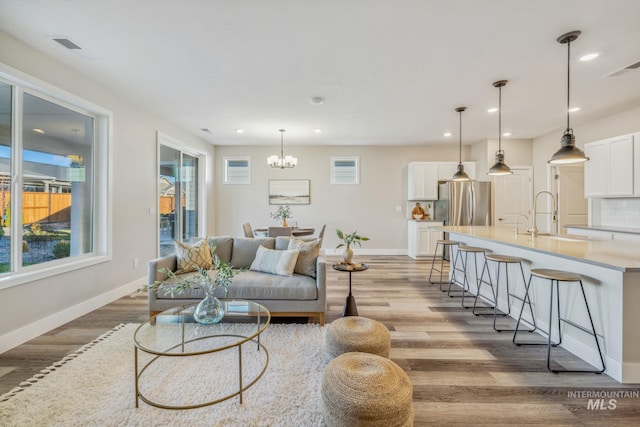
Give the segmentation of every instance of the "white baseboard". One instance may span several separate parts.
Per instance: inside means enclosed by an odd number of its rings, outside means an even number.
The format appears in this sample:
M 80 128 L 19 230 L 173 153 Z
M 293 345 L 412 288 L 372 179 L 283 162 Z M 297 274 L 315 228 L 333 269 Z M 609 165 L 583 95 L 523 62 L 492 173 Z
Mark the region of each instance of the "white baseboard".
M 408 255 L 408 249 L 358 249 L 354 251 L 354 258 L 360 255 L 390 256 L 391 255 Z M 326 255 L 331 256 L 342 256 L 343 251 L 342 247 L 337 249 L 324 249 Z
M 3 353 L 15 347 L 88 313 L 131 293 L 143 286 L 146 282 L 146 276 L 123 285 L 119 287 L 51 315 L 0 336 L 0 353 Z

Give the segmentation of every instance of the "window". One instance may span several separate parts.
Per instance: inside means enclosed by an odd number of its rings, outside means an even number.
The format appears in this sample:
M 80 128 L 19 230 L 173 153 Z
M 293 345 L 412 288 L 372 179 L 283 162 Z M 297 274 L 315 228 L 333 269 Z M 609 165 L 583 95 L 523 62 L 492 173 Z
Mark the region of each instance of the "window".
M 0 287 L 12 286 L 107 260 L 110 254 L 107 232 L 108 205 L 106 172 L 107 168 L 110 113 L 31 78 L 16 79 L 0 70 Z
M 355 156 L 350 157 L 331 157 L 331 184 L 359 184 L 359 157 Z
M 159 256 L 165 256 L 175 253 L 174 240 L 188 242 L 204 234 L 201 223 L 203 202 L 204 198 L 201 192 L 201 176 L 200 163 L 204 164 L 203 154 L 191 152 L 179 142 L 168 136 L 158 133 L 159 151 L 159 210 Z
M 224 157 L 224 177 L 223 184 L 250 184 L 250 157 Z

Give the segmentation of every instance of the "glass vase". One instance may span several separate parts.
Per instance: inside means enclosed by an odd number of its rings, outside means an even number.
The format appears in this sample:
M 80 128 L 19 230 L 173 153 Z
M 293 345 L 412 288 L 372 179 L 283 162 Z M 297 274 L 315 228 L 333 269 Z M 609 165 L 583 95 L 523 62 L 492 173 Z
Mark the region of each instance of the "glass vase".
M 194 320 L 201 324 L 213 324 L 218 323 L 223 319 L 225 311 L 223 303 L 213 295 L 213 291 L 207 291 L 204 298 L 196 307 L 194 314 Z

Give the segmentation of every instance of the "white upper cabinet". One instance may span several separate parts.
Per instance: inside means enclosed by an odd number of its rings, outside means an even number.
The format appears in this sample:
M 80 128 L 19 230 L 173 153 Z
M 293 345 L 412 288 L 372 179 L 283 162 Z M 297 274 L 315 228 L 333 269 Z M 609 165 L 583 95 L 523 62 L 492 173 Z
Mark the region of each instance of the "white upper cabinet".
M 417 162 L 413 163 L 410 163 L 408 169 L 408 200 L 436 200 L 438 197 L 437 177 L 438 167 L 437 163 L 425 162 Z
M 458 162 L 411 162 L 408 167 L 408 200 L 437 200 L 438 196 L 438 180 L 451 180 L 457 169 Z M 475 162 L 463 162 L 465 172 L 469 175 L 471 179 L 475 179 Z
M 640 132 L 635 134 L 634 135 L 634 192 L 634 196 L 640 197 Z
M 628 135 L 585 144 L 585 151 L 590 160 L 585 163 L 585 197 L 634 197 L 634 180 L 638 181 L 638 177 L 634 175 L 634 150 L 634 135 Z M 640 191 L 635 184 L 635 192 Z M 640 163 L 636 163 L 636 167 L 640 167 Z

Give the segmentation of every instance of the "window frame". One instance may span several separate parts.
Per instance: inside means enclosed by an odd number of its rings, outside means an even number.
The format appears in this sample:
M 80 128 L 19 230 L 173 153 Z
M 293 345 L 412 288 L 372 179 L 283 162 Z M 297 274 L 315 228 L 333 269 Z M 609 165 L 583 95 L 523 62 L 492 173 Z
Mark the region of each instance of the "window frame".
M 331 184 L 340 185 L 356 185 L 360 184 L 360 156 L 331 156 Z M 337 161 L 355 161 L 355 173 L 353 182 L 345 182 L 337 181 L 335 173 L 336 171 L 336 167 L 335 165 Z
M 12 164 L 11 194 L 22 194 L 22 146 L 23 94 L 32 95 L 82 114 L 91 115 L 94 119 L 94 204 L 92 215 L 93 231 L 93 248 L 89 253 L 22 267 L 20 251 L 12 250 L 11 255 L 11 265 L 14 270 L 0 275 L 0 290 L 43 279 L 112 260 L 112 152 L 113 116 L 112 112 L 55 86 L 4 64 L 0 63 L 0 81 L 12 87 L 12 106 L 11 131 Z M 19 237 L 13 245 L 14 248 L 22 244 L 22 221 L 11 221 L 11 234 Z M 12 212 L 21 212 L 21 197 L 12 197 L 11 206 Z
M 250 156 L 223 156 L 223 185 L 251 185 L 251 160 Z M 229 169 L 229 161 L 247 161 L 247 176 L 245 180 L 239 181 L 235 181 L 230 178 L 228 173 Z

